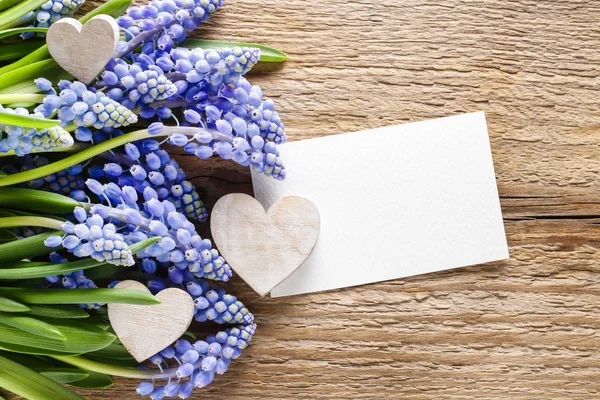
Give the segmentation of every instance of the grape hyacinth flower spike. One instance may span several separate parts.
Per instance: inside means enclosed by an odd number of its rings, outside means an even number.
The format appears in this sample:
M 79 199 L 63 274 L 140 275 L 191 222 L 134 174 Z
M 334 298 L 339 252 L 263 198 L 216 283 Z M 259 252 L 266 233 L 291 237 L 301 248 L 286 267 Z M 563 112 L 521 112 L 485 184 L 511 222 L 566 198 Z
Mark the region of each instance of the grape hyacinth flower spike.
M 39 28 L 47 28 L 52 24 L 60 20 L 60 19 L 73 16 L 84 2 L 86 0 L 49 0 L 43 4 L 36 10 L 29 13 L 22 17 L 22 20 L 30 22 L 28 26 Z M 21 38 L 28 39 L 36 36 L 44 36 L 44 33 L 26 32 L 21 33 Z
M 70 134 L 61 127 L 58 126 L 49 128 L 38 129 L 6 124 L 0 124 L 0 153 L 6 153 L 13 151 L 16 155 L 21 156 L 34 152 L 46 152 L 69 147 L 73 145 L 74 141 Z M 25 108 L 5 108 L 0 104 L 0 111 L 17 115 L 30 116 L 38 118 L 44 118 L 42 114 L 37 112 L 32 114 Z
M 206 221 L 209 215 L 200 195 L 205 189 L 197 188 L 178 163 L 190 155 L 202 160 L 217 156 L 280 180 L 288 174 L 277 147 L 286 141 L 285 127 L 273 101 L 263 96 L 262 90 L 244 77 L 261 59 L 261 51 L 253 45 L 192 40 L 183 45 L 189 33 L 204 22 L 222 6 L 222 0 L 152 0 L 130 7 L 119 17 L 127 0 L 110 0 L 84 18 L 101 11 L 118 19 L 121 37 L 115 52 L 102 73 L 88 84 L 60 78 L 40 40 L 12 46 L 27 54 L 4 60 L 0 70 L 0 141 L 0 190 L 21 190 L 39 199 L 53 196 L 48 208 L 28 201 L 6 211 L 3 197 L 4 239 L 38 242 L 40 255 L 28 259 L 27 277 L 15 283 L 40 286 L 29 290 L 51 289 L 56 295 L 69 297 L 76 308 L 66 305 L 60 310 L 83 317 L 93 315 L 93 324 L 82 320 L 77 326 L 93 335 L 94 354 L 87 357 L 85 353 L 51 356 L 83 370 L 143 379 L 136 392 L 151 399 L 190 398 L 194 390 L 206 386 L 227 369 L 249 343 L 257 328 L 252 314 L 242 301 L 219 286 L 231 279 L 232 269 L 208 239 L 202 237 L 194 224 Z M 111 332 L 97 329 L 106 320 L 104 306 L 112 300 L 103 296 L 133 296 L 113 291 L 118 279 L 132 279 L 142 282 L 153 295 L 168 287 L 186 290 L 193 300 L 195 322 L 217 324 L 217 332 L 200 340 L 181 338 L 150 358 L 148 363 L 137 368 L 118 366 L 103 356 L 97 336 L 105 335 L 107 350 L 118 349 Z M 28 38 L 45 35 L 43 30 L 62 18 L 73 15 L 85 0 L 9 0 L 2 15 L 4 30 L 14 27 L 34 28 L 43 32 L 7 31 Z M 262 61 L 272 61 L 277 51 L 268 51 Z M 181 148 L 180 155 L 168 154 L 174 146 Z M 19 218 L 26 226 L 12 226 Z M 38 318 L 31 308 L 30 318 Z

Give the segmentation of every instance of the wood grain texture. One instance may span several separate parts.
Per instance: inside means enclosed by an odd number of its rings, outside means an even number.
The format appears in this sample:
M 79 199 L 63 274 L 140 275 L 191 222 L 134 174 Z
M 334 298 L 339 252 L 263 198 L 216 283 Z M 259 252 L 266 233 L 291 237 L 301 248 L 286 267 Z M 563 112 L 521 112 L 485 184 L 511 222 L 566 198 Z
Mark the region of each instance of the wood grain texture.
M 318 209 L 310 200 L 295 196 L 288 196 L 276 201 L 266 212 L 261 203 L 253 197 L 242 193 L 232 193 L 220 198 L 212 209 L 210 224 L 214 243 L 235 273 L 260 295 L 264 296 L 291 274 L 303 263 L 312 251 L 318 239 L 320 230 L 320 217 Z
M 133 357 L 139 362 L 145 361 L 171 344 L 187 331 L 193 319 L 195 309 L 192 297 L 184 290 L 177 288 L 168 288 L 159 292 L 156 296 L 162 304 L 148 306 L 142 305 L 120 304 L 111 304 L 107 306 L 110 323 L 120 341 Z M 140 282 L 131 280 L 126 280 L 118 283 L 114 288 L 130 289 L 150 292 L 146 285 Z
M 200 37 L 262 42 L 280 48 L 291 56 L 284 65 L 264 67 L 248 78 L 276 101 L 291 141 L 479 110 L 486 112 L 511 255 L 510 261 L 324 293 L 276 299 L 261 299 L 237 278 L 228 286 L 256 315 L 258 327 L 255 339 L 227 373 L 192 398 L 235 399 L 600 399 L 600 182 L 600 152 L 597 144 L 600 138 L 600 3 L 588 0 L 478 0 L 460 1 L 414 0 L 349 1 L 339 0 L 227 0 L 224 8 L 195 35 Z M 201 162 L 183 154 L 177 158 L 197 186 L 204 190 L 210 207 L 224 192 L 251 192 L 249 174 L 226 161 Z M 133 380 L 120 379 L 115 387 L 104 391 L 80 391 L 91 399 L 135 399 Z M 356 196 L 369 196 L 360 190 L 360 182 L 356 182 Z

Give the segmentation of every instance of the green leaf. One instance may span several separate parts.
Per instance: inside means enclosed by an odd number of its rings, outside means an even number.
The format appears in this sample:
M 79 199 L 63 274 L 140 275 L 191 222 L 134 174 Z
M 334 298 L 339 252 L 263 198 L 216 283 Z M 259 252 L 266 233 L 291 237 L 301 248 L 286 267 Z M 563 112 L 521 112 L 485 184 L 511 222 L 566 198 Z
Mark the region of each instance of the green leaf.
M 76 201 L 69 197 L 56 193 L 39 190 L 20 188 L 2 188 L 0 191 L 0 207 L 9 208 L 13 208 L 37 211 L 48 213 L 65 214 L 72 213 L 75 207 L 81 206 L 81 203 Z
M 0 386 L 18 395 L 31 400 L 85 400 L 84 398 L 66 388 L 47 377 L 4 357 L 0 356 Z
M 106 330 L 108 330 L 111 326 L 110 327 L 110 322 L 106 320 L 106 319 L 96 315 L 89 318 L 89 322 L 92 323 L 101 329 Z
M 113 385 L 114 383 L 113 379 L 108 375 L 90 371 L 85 371 L 90 375 L 82 380 L 75 381 L 68 383 L 72 386 L 82 388 L 97 389 L 109 387 Z
M 59 383 L 67 383 L 83 379 L 89 376 L 88 371 L 77 368 L 50 358 L 9 352 L 3 351 L 5 352 L 0 352 L 0 355 L 35 371 Z
M 47 45 L 44 45 L 30 54 L 10 64 L 0 68 L 0 75 L 5 75 L 10 72 L 34 63 L 50 59 L 51 57 L 47 48 Z M 35 87 L 38 91 L 37 87 Z
M 21 1 L 22 0 L 0 0 L 0 11 L 3 11 L 15 5 Z
M 0 61 L 10 60 L 19 58 L 25 55 L 29 54 L 43 45 L 43 41 L 24 41 L 20 43 L 15 43 L 0 45 Z
M 100 329 L 93 325 L 77 320 L 78 321 L 63 319 L 45 319 L 42 321 L 53 325 L 60 331 L 64 338 L 60 339 L 50 338 L 31 333 L 5 324 L 0 324 L 0 338 L 2 342 L 22 346 L 35 347 L 39 349 L 74 354 L 80 354 L 101 349 L 112 343 L 115 339 L 115 335 Z
M 5 312 L 28 312 L 32 309 L 31 308 L 18 302 L 8 298 L 4 297 L 0 297 L 0 311 Z
M 20 34 L 26 32 L 43 32 L 43 33 L 47 32 L 48 28 L 21 27 L 19 28 L 15 28 L 7 29 L 0 31 L 0 39 L 2 39 L 13 35 Z M 22 45 L 23 45 L 31 41 L 23 41 L 15 44 Z M 2 4 L 0 1 L 0 5 Z M 37 42 L 33 42 L 31 43 L 35 43 Z
M 46 216 L 47 212 L 45 211 L 44 210 L 43 214 L 31 212 L 32 211 L 27 211 L 12 209 L 0 209 L 1 210 L 7 211 L 13 214 L 12 216 Z M 59 216 L 53 216 L 52 218 L 62 221 L 67 221 L 67 219 Z
M 6 287 L 0 287 L 0 295 L 8 297 L 27 304 L 77 304 L 100 303 L 115 303 L 145 305 L 160 304 L 159 300 L 149 293 L 138 290 L 124 289 L 106 289 L 102 288 L 94 289 L 37 289 Z M 0 334 L 0 341 L 2 337 Z
M 115 276 L 119 272 L 124 269 L 113 264 L 106 264 L 90 270 L 86 274 L 87 278 L 95 281 L 98 280 L 106 280 L 111 278 Z
M 47 70 L 58 65 L 53 59 L 46 59 L 41 61 L 35 62 L 7 72 L 1 75 L 0 84 L 0 90 L 5 89 L 19 83 L 32 80 L 40 76 L 47 76 Z M 55 126 L 55 124 L 49 126 Z
M 50 236 L 55 235 L 62 235 L 63 231 L 53 231 L 36 235 L 8 243 L 0 244 L 0 264 L 10 263 L 8 262 L 18 261 L 29 258 L 33 258 L 42 255 L 61 249 L 63 247 L 50 248 L 44 245 L 44 240 Z
M 0 313 L 0 323 L 5 324 L 17 329 L 31 333 L 36 335 L 58 340 L 65 340 L 64 335 L 56 327 L 41 320 L 18 314 L 10 313 Z
M 41 129 L 48 128 L 56 126 L 60 124 L 60 120 L 47 119 L 39 118 L 35 117 L 16 114 L 3 111 L 0 111 L 0 123 L 10 125 L 14 125 L 31 128 Z M 0 82 L 0 86 L 2 85 Z
M 133 360 L 135 361 L 123 345 L 119 344 L 114 344 L 114 343 L 100 350 L 93 352 L 87 353 L 85 357 L 99 357 L 107 359 L 116 360 Z
M 63 221 L 54 218 L 33 216 L 17 216 L 15 217 L 4 217 L 0 218 L 0 228 L 27 227 L 39 227 L 51 229 L 61 229 Z
M 22 354 L 37 355 L 60 356 L 70 355 L 72 353 L 61 351 L 45 349 L 34 346 L 28 346 L 4 342 L 0 341 L 0 350 Z
M 97 7 L 86 14 L 78 20 L 83 24 L 95 16 L 102 14 L 106 14 L 115 18 L 120 16 L 128 9 L 132 2 L 131 0 L 110 0 Z
M 7 104 L 22 103 L 27 102 L 35 104 L 36 103 L 42 103 L 46 95 L 42 94 L 24 94 L 18 93 L 20 94 L 8 94 L 0 95 L 0 104 L 7 105 Z M 2 50 L 0 47 L 0 51 Z
M 21 261 L 17 261 L 19 262 L 14 262 L 6 264 L 2 264 L 0 265 L 0 269 L 7 268 L 21 268 L 34 267 L 45 266 L 52 263 L 45 262 L 41 262 Z
M 7 229 L 0 229 L 0 244 L 14 241 L 19 239 L 18 238 L 16 234 L 15 234 L 11 231 Z
M 196 39 L 186 39 L 181 45 L 190 48 L 194 48 L 198 47 L 206 50 L 209 49 L 219 50 L 223 48 L 242 47 L 247 47 L 258 48 L 261 52 L 259 62 L 282 62 L 287 60 L 288 56 L 281 51 L 264 45 L 254 43 L 236 42 L 212 40 Z
M 13 7 L 5 11 L 0 14 L 0 29 L 1 29 L 19 19 L 28 13 L 37 9 L 43 5 L 47 0 L 25 0 L 27 1 L 22 1 Z
M 80 270 L 85 270 L 98 267 L 108 263 L 106 262 L 100 262 L 88 257 L 71 262 L 60 264 L 47 263 L 42 265 L 7 268 L 0 268 L 0 279 L 4 279 L 9 280 L 14 279 L 18 280 L 23 279 L 30 279 L 69 273 Z M 161 239 L 158 237 L 153 237 L 131 245 L 130 250 L 135 254 Z M 0 218 L 0 227 L 2 222 L 3 218 Z
M 0 89 L 0 94 L 35 94 L 40 92 L 40 89 L 36 85 L 32 79 L 31 81 L 27 81 L 16 83 L 4 89 Z
M 34 315 L 43 317 L 61 319 L 65 318 L 70 319 L 76 319 L 89 318 L 89 314 L 84 310 L 76 306 L 66 305 L 65 306 L 57 305 L 48 306 L 42 305 L 30 305 L 28 315 Z
M 41 374 L 49 378 L 58 383 L 63 384 L 68 384 L 79 381 L 83 380 L 89 377 L 90 373 L 87 371 L 76 368 L 68 367 L 45 367 L 37 368 L 33 367 L 32 369 Z

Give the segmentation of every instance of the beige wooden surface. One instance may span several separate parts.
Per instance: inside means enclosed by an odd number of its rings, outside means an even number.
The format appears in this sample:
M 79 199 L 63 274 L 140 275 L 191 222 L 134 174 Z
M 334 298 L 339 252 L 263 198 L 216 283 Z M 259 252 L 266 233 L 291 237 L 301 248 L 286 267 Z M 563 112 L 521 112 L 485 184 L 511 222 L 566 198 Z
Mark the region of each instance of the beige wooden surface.
M 600 399 L 600 185 L 597 180 L 600 169 L 600 4 L 593 0 L 483 0 L 461 1 L 419 0 L 346 1 L 340 0 L 227 0 L 224 8 L 196 34 L 201 37 L 262 42 L 285 50 L 291 59 L 282 66 L 266 68 L 248 78 L 276 101 L 291 141 L 479 110 L 486 111 L 511 257 L 510 261 L 330 292 L 272 300 L 254 295 L 237 277 L 229 287 L 256 314 L 258 329 L 254 342 L 235 363 L 206 390 L 196 392 L 194 399 Z M 224 161 L 201 162 L 182 154 L 179 158 L 194 183 L 208 191 L 209 205 L 226 192 L 251 190 L 248 174 Z M 135 399 L 135 381 L 122 379 L 110 390 L 81 392 L 92 399 Z M 360 191 L 360 182 L 356 182 L 356 196 L 368 196 Z

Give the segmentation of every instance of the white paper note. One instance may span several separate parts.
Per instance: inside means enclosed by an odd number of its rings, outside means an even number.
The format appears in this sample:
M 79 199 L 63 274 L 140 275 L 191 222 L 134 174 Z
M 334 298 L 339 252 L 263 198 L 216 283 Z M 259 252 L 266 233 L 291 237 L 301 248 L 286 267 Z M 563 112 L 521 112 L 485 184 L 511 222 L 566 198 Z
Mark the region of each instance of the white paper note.
M 420 122 L 287 143 L 279 147 L 287 172 L 286 180 L 280 181 L 252 172 L 255 196 L 266 209 L 277 200 L 288 195 L 304 196 L 315 203 L 321 215 L 321 230 L 318 242 L 310 256 L 293 274 L 272 290 L 271 295 L 277 297 L 359 285 L 509 258 L 484 112 L 479 112 Z

